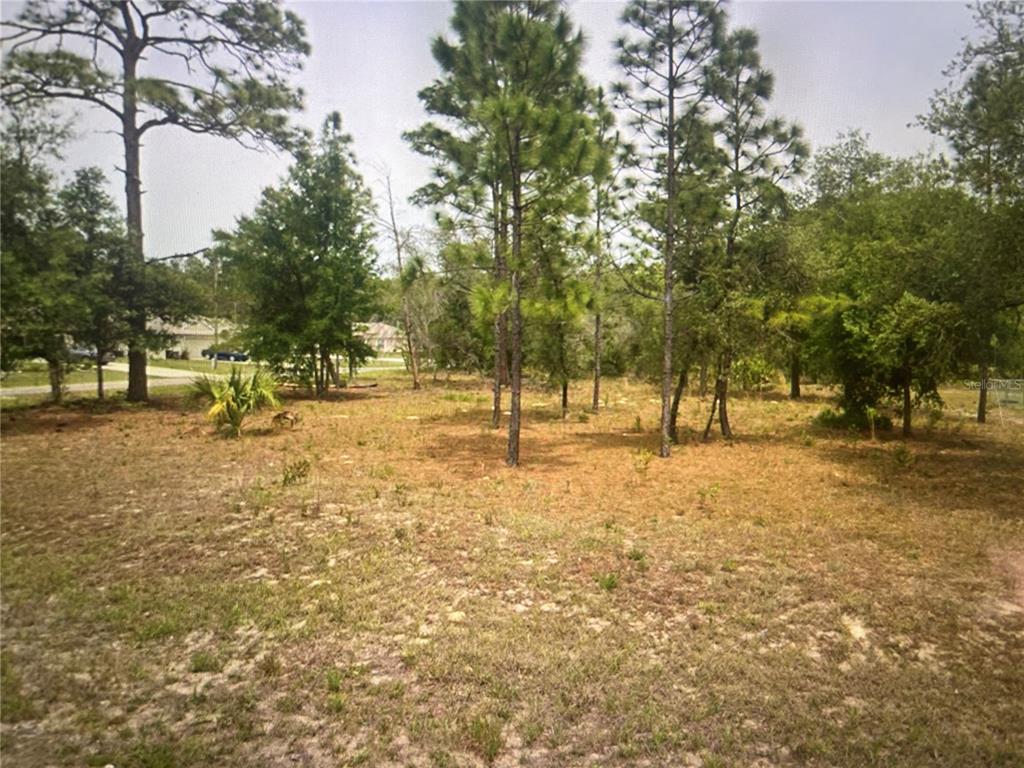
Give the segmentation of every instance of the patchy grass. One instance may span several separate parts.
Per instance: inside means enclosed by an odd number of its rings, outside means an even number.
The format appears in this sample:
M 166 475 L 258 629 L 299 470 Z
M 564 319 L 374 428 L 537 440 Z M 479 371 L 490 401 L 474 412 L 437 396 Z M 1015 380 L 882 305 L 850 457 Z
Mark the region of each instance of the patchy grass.
M 49 373 L 45 364 L 28 363 L 21 369 L 4 374 L 0 381 L 0 385 L 4 388 L 17 388 L 15 387 L 49 385 Z M 67 372 L 65 379 L 65 384 L 96 383 L 96 371 L 94 367 L 77 367 Z M 104 369 L 104 382 L 127 381 L 127 374 L 121 372 Z
M 287 405 L 303 417 L 294 430 L 274 430 L 266 413 L 240 441 L 218 441 L 200 413 L 161 389 L 152 407 L 89 403 L 4 409 L 0 533 L 4 650 L 0 663 L 0 724 L 5 764 L 156 766 L 225 765 L 613 765 L 1012 766 L 1024 763 L 1024 523 L 1024 413 L 1004 403 L 983 427 L 971 422 L 972 392 L 951 392 L 946 413 L 925 419 L 912 442 L 815 426 L 827 392 L 793 403 L 772 392 L 732 404 L 736 441 L 697 440 L 710 402 L 684 400 L 680 445 L 670 461 L 656 458 L 658 404 L 651 387 L 607 381 L 607 407 L 583 420 L 562 420 L 557 394 L 528 391 L 520 470 L 503 467 L 504 433 L 490 430 L 487 382 L 460 377 L 413 393 L 401 373 L 386 374 L 375 389 L 343 391 L 323 403 L 294 399 Z M 575 403 L 589 401 L 583 384 L 571 391 Z

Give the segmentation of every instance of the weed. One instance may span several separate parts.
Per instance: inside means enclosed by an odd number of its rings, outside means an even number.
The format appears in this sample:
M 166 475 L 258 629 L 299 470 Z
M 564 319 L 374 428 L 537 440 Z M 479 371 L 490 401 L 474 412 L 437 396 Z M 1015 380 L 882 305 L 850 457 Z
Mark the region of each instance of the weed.
M 633 428 L 634 433 L 642 433 L 643 431 L 642 423 L 640 415 L 636 415 Z
M 640 562 L 644 560 L 646 555 L 645 551 L 634 546 L 627 554 L 627 558 L 635 562 Z
M 193 673 L 200 673 L 219 672 L 224 668 L 221 660 L 215 653 L 204 651 L 198 651 L 192 655 L 190 662 L 190 671 Z
M 502 734 L 502 724 L 495 718 L 482 715 L 477 715 L 469 722 L 468 733 L 470 741 L 474 749 L 490 764 L 494 761 L 504 745 Z
M 639 448 L 634 455 L 634 467 L 637 472 L 642 475 L 645 475 L 655 454 L 646 448 Z
M 281 484 L 284 487 L 295 485 L 303 482 L 307 480 L 310 474 L 311 468 L 311 462 L 307 459 L 298 459 L 293 462 L 286 464 L 284 468 Z
M 329 668 L 325 674 L 325 681 L 328 692 L 335 693 L 340 692 L 343 679 L 343 675 L 341 671 L 336 668 Z
M 610 592 L 618 586 L 620 580 L 619 575 L 615 572 L 610 572 L 596 576 L 595 579 L 600 588 L 605 591 Z
M 915 458 L 912 451 L 905 443 L 899 442 L 894 447 L 892 451 L 892 457 L 897 467 L 902 470 L 907 470 L 913 465 Z
M 344 693 L 338 692 L 330 694 L 327 699 L 327 707 L 328 711 L 334 714 L 341 714 L 345 712 L 348 707 L 348 698 Z
M 713 502 L 717 499 L 720 490 L 719 485 L 717 483 L 706 486 L 703 486 L 697 489 L 697 493 L 699 500 L 699 505 L 703 508 L 709 508 Z

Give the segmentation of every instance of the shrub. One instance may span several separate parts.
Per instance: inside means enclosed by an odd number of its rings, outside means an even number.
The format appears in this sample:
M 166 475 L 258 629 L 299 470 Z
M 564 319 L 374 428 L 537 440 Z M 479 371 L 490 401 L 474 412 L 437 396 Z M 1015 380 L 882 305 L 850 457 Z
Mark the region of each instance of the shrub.
M 215 422 L 219 430 L 231 437 L 240 437 L 244 420 L 248 415 L 264 408 L 277 406 L 276 382 L 270 374 L 259 367 L 251 375 L 245 376 L 237 367 L 233 367 L 230 376 L 226 379 L 203 377 L 194 381 L 190 395 L 195 400 L 209 404 L 208 418 Z

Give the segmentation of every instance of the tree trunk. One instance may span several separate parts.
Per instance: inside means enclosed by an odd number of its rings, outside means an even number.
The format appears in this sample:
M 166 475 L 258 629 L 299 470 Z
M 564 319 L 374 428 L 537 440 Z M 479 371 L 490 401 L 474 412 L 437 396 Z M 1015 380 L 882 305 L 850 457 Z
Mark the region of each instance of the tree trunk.
M 403 288 L 401 298 L 403 331 L 406 338 L 410 369 L 412 374 L 414 391 L 420 389 L 418 354 L 413 339 L 411 319 L 406 295 Z M 391 191 L 390 174 L 386 180 L 390 224 L 395 244 L 396 258 L 399 276 L 399 285 L 402 286 L 403 259 L 402 254 L 402 236 L 397 224 L 394 203 Z
M 326 366 L 328 375 L 335 387 L 339 389 L 343 387 L 338 370 L 329 354 L 326 358 Z
M 595 301 L 596 305 L 594 325 L 594 377 L 592 407 L 593 413 L 598 413 L 600 409 L 601 361 L 603 351 L 602 326 L 602 315 L 600 311 L 603 249 L 602 245 L 602 223 L 600 199 L 600 189 L 598 189 L 596 205 L 596 252 L 594 276 Z
M 708 418 L 702 438 L 702 440 L 707 441 L 714 418 L 718 401 L 718 390 L 716 385 L 716 388 Z
M 63 362 L 58 359 L 47 359 L 50 388 L 51 390 L 51 400 L 55 403 L 62 403 L 64 394 L 64 367 Z
M 699 372 L 698 395 L 702 401 L 706 397 L 708 389 L 708 365 L 706 360 L 701 362 Z
M 521 287 L 518 269 L 513 269 L 512 276 L 513 297 L 511 311 L 510 335 L 511 347 L 511 364 L 510 379 L 511 397 L 507 455 L 506 462 L 511 468 L 519 465 L 519 446 L 521 418 L 522 345 Z
M 135 290 L 139 288 L 138 282 L 145 280 L 145 261 L 143 245 L 141 165 L 140 157 L 141 139 L 137 125 L 136 72 L 138 53 L 132 49 L 136 42 L 130 38 L 125 42 L 124 67 L 124 90 L 122 120 L 122 135 L 125 158 L 126 225 L 130 247 L 129 258 L 132 262 L 132 272 L 136 281 Z M 144 344 L 147 317 L 146 308 L 142 305 L 143 297 L 137 293 L 132 298 L 132 310 L 130 322 L 133 337 L 129 346 L 128 359 L 129 365 L 127 399 L 135 403 L 148 400 L 148 386 L 146 370 L 147 356 Z
M 727 351 L 723 354 L 723 358 L 716 384 L 716 398 L 718 402 L 720 427 L 723 437 L 730 439 L 733 437 L 729 420 L 727 407 L 728 389 L 729 379 L 731 368 L 731 353 Z
M 683 394 L 687 385 L 688 379 L 688 365 L 684 360 L 673 396 L 670 423 L 670 432 L 673 443 L 678 445 L 678 434 L 677 427 L 678 413 Z
M 495 346 L 493 396 L 491 425 L 495 430 L 501 426 L 501 408 L 502 386 L 508 382 L 508 331 L 507 312 L 501 311 L 496 315 L 494 324 L 495 336 Z M 504 205 L 499 183 L 495 182 L 491 187 L 492 193 L 494 270 L 495 281 L 500 284 L 507 278 L 507 266 L 504 251 L 505 247 L 503 230 L 504 224 Z
M 511 398 L 507 456 L 506 464 L 511 467 L 519 466 L 519 447 L 521 423 L 521 394 L 523 350 L 521 302 L 521 288 L 523 208 L 521 199 L 522 191 L 517 138 L 512 148 L 511 165 L 512 201 L 512 248 L 513 262 L 511 271 L 512 291 L 512 300 L 510 324 L 511 367 L 510 376 Z
M 602 317 L 599 311 L 595 315 L 594 348 L 594 376 L 592 406 L 592 411 L 597 414 L 600 409 L 601 383 L 602 328 Z
M 801 372 L 801 361 L 799 352 L 794 352 L 790 361 L 790 399 L 799 399 L 801 396 L 800 384 Z
M 902 434 L 905 438 L 911 436 L 912 425 L 911 422 L 911 412 L 912 408 L 911 395 L 911 374 L 909 369 L 905 369 L 903 384 L 903 401 L 902 416 L 903 420 L 902 429 Z
M 984 358 L 979 366 L 979 374 L 980 378 L 979 385 L 979 392 L 977 410 L 977 423 L 982 424 L 986 422 L 987 399 L 989 366 L 988 368 L 987 358 Z
M 568 388 L 568 381 L 563 380 L 561 384 L 561 414 L 563 421 L 567 418 L 569 411 Z
M 98 353 L 97 358 L 97 400 L 105 400 L 104 384 L 103 363 L 102 361 L 103 353 Z
M 673 374 L 673 262 L 675 245 L 674 221 L 676 194 L 676 173 L 675 150 L 676 137 L 675 114 L 675 56 L 674 43 L 670 43 L 668 50 L 668 85 L 667 104 L 668 114 L 666 184 L 666 226 L 663 259 L 663 334 L 661 400 L 661 441 L 659 455 L 667 459 L 671 454 L 672 435 L 670 429 Z M 669 40 L 674 39 L 674 17 L 670 15 L 669 26 Z

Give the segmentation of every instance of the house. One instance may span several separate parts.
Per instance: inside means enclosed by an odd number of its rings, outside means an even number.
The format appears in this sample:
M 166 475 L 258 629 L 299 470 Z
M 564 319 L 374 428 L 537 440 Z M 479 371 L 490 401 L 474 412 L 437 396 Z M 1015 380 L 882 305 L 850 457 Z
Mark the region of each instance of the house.
M 361 325 L 357 333 L 365 342 L 379 354 L 389 354 L 401 352 L 404 337 L 399 329 L 386 323 L 378 322 L 372 322 Z
M 230 321 L 200 317 L 182 325 L 165 324 L 158 320 L 150 321 L 149 330 L 172 334 L 175 338 L 165 350 L 150 353 L 152 357 L 200 359 L 202 350 L 212 347 L 216 344 L 222 344 L 229 339 L 235 330 L 235 326 Z

